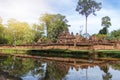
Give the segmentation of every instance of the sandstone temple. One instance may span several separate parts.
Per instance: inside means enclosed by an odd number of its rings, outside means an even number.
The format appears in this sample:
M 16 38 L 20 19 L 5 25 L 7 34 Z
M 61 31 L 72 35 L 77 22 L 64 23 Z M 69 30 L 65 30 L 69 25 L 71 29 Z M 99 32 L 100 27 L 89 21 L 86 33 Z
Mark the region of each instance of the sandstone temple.
M 69 30 L 65 30 L 67 31 L 63 31 L 63 32 L 59 34 L 57 41 L 57 43 L 62 44 L 72 44 L 81 42 L 84 38 L 77 33 L 76 34 L 75 36 L 72 31 L 70 34 Z

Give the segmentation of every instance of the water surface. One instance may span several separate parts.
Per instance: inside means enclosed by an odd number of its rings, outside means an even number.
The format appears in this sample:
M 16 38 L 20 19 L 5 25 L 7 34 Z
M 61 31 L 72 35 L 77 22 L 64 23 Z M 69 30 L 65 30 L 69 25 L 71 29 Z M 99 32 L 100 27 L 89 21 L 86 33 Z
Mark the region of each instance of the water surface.
M 4 80 L 8 79 L 13 80 L 120 80 L 120 62 L 117 62 L 113 64 L 107 63 L 99 65 L 100 66 L 96 65 L 91 67 L 92 66 L 77 67 L 69 65 L 65 63 L 60 62 L 48 61 L 43 61 L 34 59 L 26 58 L 21 58 L 10 56 L 8 57 L 0 57 L 0 80 Z

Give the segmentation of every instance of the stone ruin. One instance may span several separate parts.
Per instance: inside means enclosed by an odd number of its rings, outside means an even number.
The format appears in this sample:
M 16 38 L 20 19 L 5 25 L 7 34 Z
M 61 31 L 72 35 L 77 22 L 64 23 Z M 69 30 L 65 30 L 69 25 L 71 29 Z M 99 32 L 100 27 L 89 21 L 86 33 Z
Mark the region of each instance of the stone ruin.
M 83 38 L 84 37 L 81 37 L 77 32 L 75 36 L 72 31 L 70 35 L 69 30 L 65 30 L 67 31 L 63 31 L 63 32 L 59 34 L 57 41 L 57 43 L 62 44 L 73 44 L 77 42 L 81 42 Z
M 102 43 L 106 43 L 106 41 L 105 37 L 98 38 L 95 36 L 89 36 L 89 38 L 84 38 L 86 37 L 80 36 L 77 32 L 75 36 L 72 31 L 70 35 L 69 30 L 65 30 L 67 31 L 64 31 L 58 35 L 57 43 L 60 44 L 75 44 L 88 43 L 88 44 L 92 42 L 95 43 L 101 42 Z

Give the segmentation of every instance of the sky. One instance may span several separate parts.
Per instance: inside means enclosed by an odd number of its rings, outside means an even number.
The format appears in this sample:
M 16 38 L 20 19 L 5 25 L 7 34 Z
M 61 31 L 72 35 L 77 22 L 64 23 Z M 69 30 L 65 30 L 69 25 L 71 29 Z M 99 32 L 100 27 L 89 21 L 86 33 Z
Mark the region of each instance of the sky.
M 81 30 L 83 35 L 84 32 L 85 34 L 85 16 L 80 15 L 79 13 L 75 11 L 77 4 L 78 0 L 0 0 L 0 16 L 3 20 L 3 24 L 7 24 L 7 20 L 11 18 L 15 18 L 15 19 L 20 21 L 24 21 L 30 24 L 30 25 L 34 23 L 40 23 L 39 19 L 44 13 L 57 14 L 59 14 L 58 13 L 63 15 L 67 17 L 65 18 L 69 21 L 68 24 L 72 26 L 70 28 L 69 26 L 69 31 L 74 33 L 79 33 Z M 112 26 L 110 26 L 109 31 L 110 32 L 114 30 L 120 29 L 119 20 L 120 22 L 120 0 L 96 0 L 96 2 L 101 2 L 102 4 L 102 9 L 100 11 L 96 12 L 97 16 L 89 15 L 88 18 L 88 33 L 91 34 L 98 33 L 100 29 L 104 28 L 101 25 L 101 18 L 105 16 L 109 16 L 111 18 L 111 22 Z

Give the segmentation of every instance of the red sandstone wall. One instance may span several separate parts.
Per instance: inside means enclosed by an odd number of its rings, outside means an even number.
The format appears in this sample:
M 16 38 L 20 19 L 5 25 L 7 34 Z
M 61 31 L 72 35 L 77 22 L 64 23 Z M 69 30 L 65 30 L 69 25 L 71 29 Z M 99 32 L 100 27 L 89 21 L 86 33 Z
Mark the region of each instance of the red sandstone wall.
M 94 49 L 97 50 L 111 50 L 115 49 L 114 46 L 108 45 L 94 45 Z
M 63 49 L 76 50 L 89 50 L 94 48 L 96 50 L 115 50 L 113 49 L 118 50 L 120 50 L 120 43 L 115 44 L 117 45 L 100 45 L 86 46 L 68 46 L 60 45 L 46 46 L 39 46 L 41 45 L 37 46 L 15 46 L 17 47 L 9 46 L 0 46 L 0 49 L 11 48 L 15 48 L 18 49 L 16 48 L 23 49 L 27 48 L 30 49 Z
M 118 43 L 117 45 L 116 43 L 116 47 L 119 51 L 120 49 L 120 43 Z

